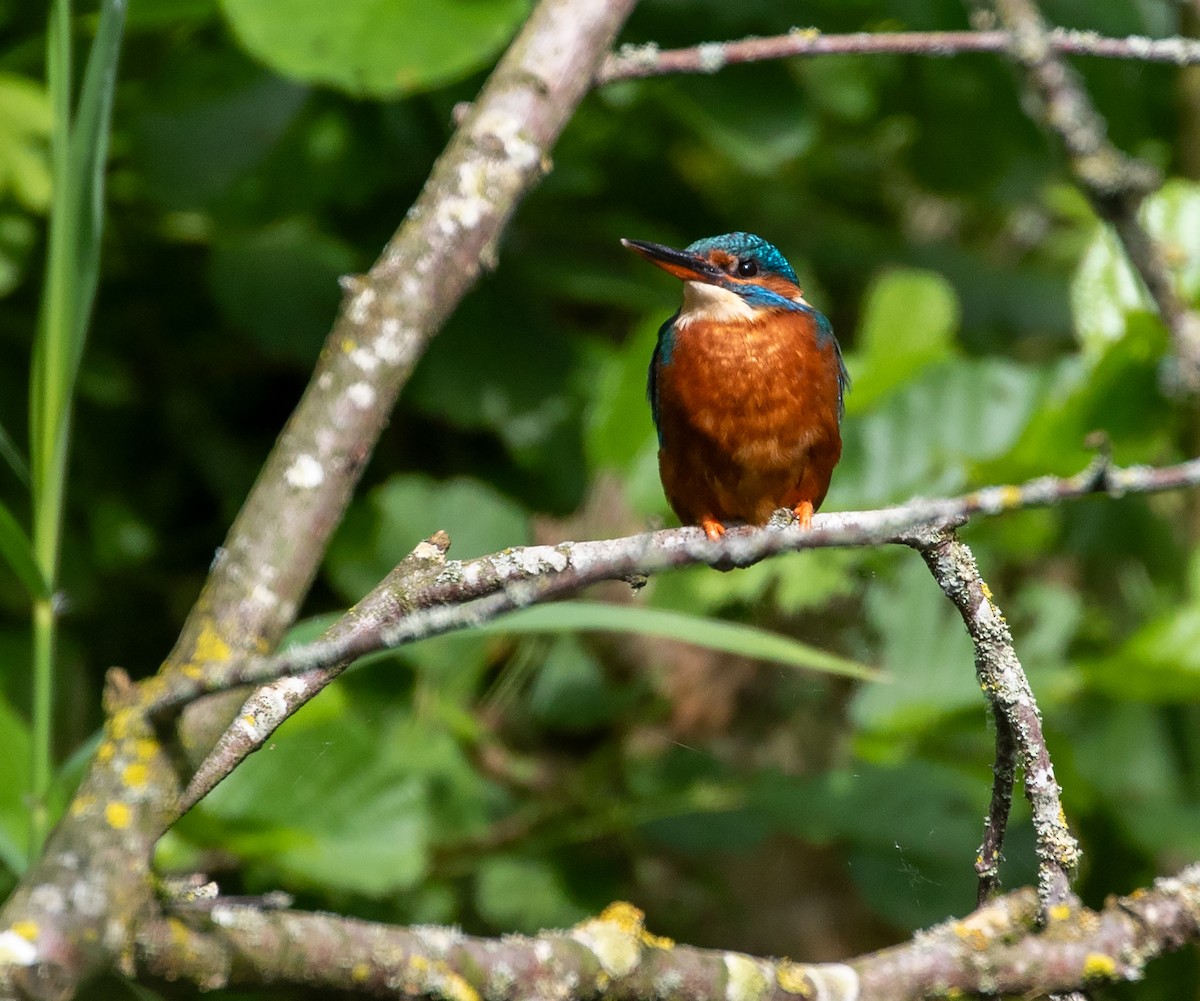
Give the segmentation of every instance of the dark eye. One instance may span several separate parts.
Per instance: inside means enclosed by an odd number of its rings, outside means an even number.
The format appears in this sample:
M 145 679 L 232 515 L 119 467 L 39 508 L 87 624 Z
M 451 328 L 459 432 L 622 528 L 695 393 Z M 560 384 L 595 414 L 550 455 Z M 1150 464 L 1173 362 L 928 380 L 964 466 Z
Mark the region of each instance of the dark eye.
M 759 269 L 757 263 L 749 259 L 739 261 L 736 268 L 736 272 L 738 276 L 745 278 L 753 277 L 758 273 Z

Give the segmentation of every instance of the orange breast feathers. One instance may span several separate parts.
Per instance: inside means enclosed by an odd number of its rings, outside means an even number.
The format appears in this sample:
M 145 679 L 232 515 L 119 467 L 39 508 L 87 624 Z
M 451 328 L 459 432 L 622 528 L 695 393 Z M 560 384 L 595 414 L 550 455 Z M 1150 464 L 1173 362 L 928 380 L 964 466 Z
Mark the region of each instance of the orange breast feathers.
M 652 386 L 660 437 L 659 466 L 666 497 L 684 524 L 701 524 L 710 537 L 720 536 L 724 521 L 764 524 L 777 508 L 791 508 L 805 525 L 826 496 L 832 472 L 841 455 L 840 421 L 845 374 L 836 340 L 816 310 L 755 310 L 752 315 L 716 317 L 713 310 L 694 309 L 690 320 L 685 296 L 685 307 L 669 331 L 665 330 L 654 360 Z

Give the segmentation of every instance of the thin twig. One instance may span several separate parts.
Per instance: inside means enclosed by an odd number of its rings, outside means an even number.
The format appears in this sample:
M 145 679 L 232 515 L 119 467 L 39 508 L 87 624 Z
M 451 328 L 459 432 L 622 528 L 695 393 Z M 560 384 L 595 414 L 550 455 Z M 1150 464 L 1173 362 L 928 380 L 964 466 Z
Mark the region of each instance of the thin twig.
M 926 57 L 948 57 L 968 53 L 1003 53 L 1009 49 L 1009 34 L 1004 31 L 955 31 L 825 34 L 813 29 L 795 29 L 786 35 L 709 43 L 683 49 L 661 50 L 655 45 L 625 45 L 606 59 L 595 79 L 599 86 L 623 80 L 675 74 L 713 73 L 729 65 L 784 58 L 842 55 L 908 54 Z M 1200 63 L 1200 42 L 1182 38 L 1153 39 L 1140 36 L 1120 38 L 1105 37 L 1092 32 L 1055 29 L 1047 35 L 1051 49 L 1061 54 L 1189 65 Z
M 1003 846 L 1012 800 L 1017 760 L 1017 747 L 1012 728 L 1006 715 L 995 702 L 990 702 L 996 729 L 996 750 L 993 768 L 993 786 L 988 813 L 985 819 L 984 837 L 979 849 L 975 867 L 979 881 L 977 901 L 981 905 L 998 895 L 1001 886 L 999 875 Z

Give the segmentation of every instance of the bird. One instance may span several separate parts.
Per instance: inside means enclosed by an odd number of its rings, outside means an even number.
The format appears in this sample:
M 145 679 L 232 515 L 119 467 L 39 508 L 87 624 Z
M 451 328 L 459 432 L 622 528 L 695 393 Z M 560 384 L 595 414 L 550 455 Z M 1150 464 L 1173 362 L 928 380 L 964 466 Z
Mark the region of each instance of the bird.
M 657 434 L 660 477 L 667 500 L 683 525 L 698 525 L 710 540 L 718 540 L 731 522 L 765 525 L 777 509 L 789 509 L 801 527 L 808 529 L 827 492 L 842 450 L 840 430 L 849 378 L 836 337 L 827 318 L 806 301 L 792 266 L 773 243 L 748 232 L 733 232 L 696 241 L 682 250 L 639 240 L 623 239 L 621 244 L 684 282 L 681 308 L 661 325 L 649 367 L 647 393 Z

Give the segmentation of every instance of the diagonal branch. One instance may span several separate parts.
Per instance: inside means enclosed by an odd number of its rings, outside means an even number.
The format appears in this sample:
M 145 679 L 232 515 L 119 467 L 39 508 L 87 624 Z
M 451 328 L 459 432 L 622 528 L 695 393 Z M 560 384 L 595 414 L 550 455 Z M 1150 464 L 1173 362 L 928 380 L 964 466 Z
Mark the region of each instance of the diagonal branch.
M 1155 304 L 1173 340 L 1177 383 L 1186 393 L 1200 393 L 1200 317 L 1181 299 L 1162 251 L 1138 220 L 1137 211 L 1144 197 L 1158 186 L 1157 172 L 1148 165 L 1125 155 L 1109 141 L 1105 122 L 1092 105 L 1081 83 L 1051 42 L 1052 34 L 1033 0 L 993 0 L 991 5 L 1010 35 L 1009 54 L 1023 73 L 1033 103 L 1065 152 L 1075 179 L 1099 216 L 1111 224 Z
M 407 219 L 367 276 L 346 281 L 346 299 L 308 388 L 291 417 L 214 562 L 207 582 L 155 684 L 163 687 L 203 671 L 206 664 L 273 648 L 298 608 L 399 391 L 419 354 L 495 253 L 496 244 L 514 209 L 546 171 L 548 152 L 590 87 L 596 66 L 637 0 L 540 0 L 438 162 Z M 150 862 L 154 842 L 176 817 L 181 765 L 144 713 L 147 688 L 133 688 L 121 673 L 111 672 L 104 738 L 67 814 L 0 912 L 8 947 L 0 947 L 0 999 L 21 991 L 45 998 L 71 997 L 82 980 L 126 960 L 136 920 L 155 907 Z M 179 728 L 185 753 L 199 761 L 225 729 L 241 698 L 192 706 Z
M 549 151 L 589 88 L 595 69 L 636 0 L 541 0 L 466 115 L 405 221 L 367 275 L 345 280 L 346 297 L 306 392 L 277 441 L 214 563 L 200 596 L 167 663 L 183 675 L 205 661 L 272 648 L 293 619 L 398 394 L 422 351 L 495 255 L 500 236 L 516 207 L 547 171 Z M 236 703 L 216 710 L 197 707 L 184 721 L 184 743 L 194 760 L 208 751 L 236 708 Z

